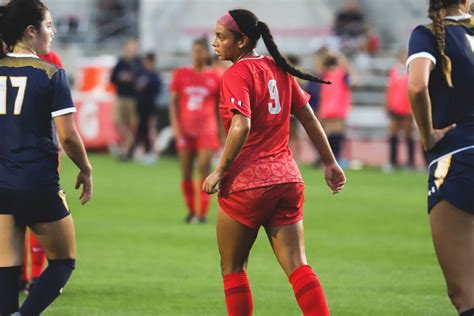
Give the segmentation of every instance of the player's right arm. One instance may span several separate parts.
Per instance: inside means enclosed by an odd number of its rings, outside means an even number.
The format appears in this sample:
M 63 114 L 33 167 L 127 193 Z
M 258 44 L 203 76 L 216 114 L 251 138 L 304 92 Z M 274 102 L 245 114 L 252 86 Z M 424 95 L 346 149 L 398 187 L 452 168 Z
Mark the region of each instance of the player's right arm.
M 76 164 L 80 171 L 77 177 L 76 186 L 77 190 L 82 184 L 82 192 L 80 198 L 81 204 L 84 204 L 88 202 L 92 195 L 92 167 L 88 159 L 86 151 L 81 138 L 76 128 L 72 114 L 67 114 L 54 117 L 54 123 L 57 129 L 58 137 L 63 149 L 71 160 Z
M 319 153 L 324 166 L 325 178 L 328 185 L 330 187 L 334 194 L 339 192 L 343 189 L 346 179 L 343 171 L 338 164 L 331 149 L 326 135 L 319 121 L 312 110 L 309 104 L 307 104 L 293 113 L 303 126 L 313 144 Z
M 178 113 L 179 99 L 178 95 L 175 91 L 171 91 L 170 95 L 169 114 L 170 122 L 175 138 L 176 142 L 179 142 L 181 138 L 181 132 L 179 128 L 177 113 Z

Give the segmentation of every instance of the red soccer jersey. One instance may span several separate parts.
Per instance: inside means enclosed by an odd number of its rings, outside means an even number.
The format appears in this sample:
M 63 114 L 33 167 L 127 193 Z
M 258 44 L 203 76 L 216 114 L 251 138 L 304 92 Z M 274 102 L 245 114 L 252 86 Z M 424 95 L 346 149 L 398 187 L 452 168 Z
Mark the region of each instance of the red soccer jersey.
M 288 145 L 290 124 L 290 115 L 306 105 L 310 96 L 303 91 L 293 77 L 277 66 L 273 59 L 263 56 L 255 56 L 241 59 L 233 65 L 224 73 L 221 83 L 219 107 L 224 126 L 228 132 L 234 111 L 251 118 L 251 129 L 247 141 L 239 154 L 226 172 L 220 184 L 220 191 L 221 195 L 269 185 L 294 182 L 303 182 L 301 175 Z
M 404 66 L 405 65 L 397 64 L 390 69 L 388 79 L 387 95 L 387 99 L 389 110 L 393 112 L 398 115 L 409 115 L 411 112 L 410 106 L 410 102 L 408 96 L 408 75 Z
M 217 133 L 217 126 L 216 103 L 218 98 L 219 88 L 219 79 L 213 70 L 207 70 L 201 73 L 196 71 L 190 67 L 183 67 L 175 70 L 170 87 L 171 91 L 175 92 L 178 97 L 178 123 L 180 130 L 183 134 L 194 136 L 203 133 Z

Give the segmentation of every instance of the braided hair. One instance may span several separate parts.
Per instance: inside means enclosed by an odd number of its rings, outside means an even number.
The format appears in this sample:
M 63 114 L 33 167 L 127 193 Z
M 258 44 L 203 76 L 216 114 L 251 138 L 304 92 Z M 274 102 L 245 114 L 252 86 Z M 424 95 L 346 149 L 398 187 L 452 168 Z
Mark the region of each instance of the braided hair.
M 20 41 L 26 28 L 30 25 L 34 26 L 38 30 L 48 8 L 39 0 L 11 0 L 6 6 L 0 6 L 0 42 L 3 42 L 8 50 Z M 0 58 L 5 57 L 5 52 L 0 49 Z
M 442 60 L 442 69 L 445 80 L 449 87 L 453 87 L 452 78 L 451 79 L 452 63 L 450 57 L 446 54 L 445 50 L 446 44 L 445 40 L 446 34 L 444 19 L 446 14 L 445 9 L 447 7 L 460 4 L 462 0 L 430 0 L 429 3 L 428 16 L 433 22 L 434 32 L 436 37 L 437 47 Z
M 256 47 L 258 40 L 262 37 L 266 47 L 278 66 L 290 74 L 302 79 L 327 84 L 331 83 L 327 81 L 324 81 L 317 77 L 310 74 L 306 73 L 291 65 L 287 60 L 280 52 L 275 42 L 267 24 L 259 20 L 251 11 L 243 9 L 230 10 L 229 13 L 238 25 L 243 34 L 230 30 L 236 38 L 241 38 L 244 34 L 249 37 L 252 49 Z

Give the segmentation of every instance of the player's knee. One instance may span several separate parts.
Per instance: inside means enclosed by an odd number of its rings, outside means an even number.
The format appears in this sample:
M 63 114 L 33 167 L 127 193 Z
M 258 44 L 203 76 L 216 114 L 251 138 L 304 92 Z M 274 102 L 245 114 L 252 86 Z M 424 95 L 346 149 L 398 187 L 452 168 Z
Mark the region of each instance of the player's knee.
M 50 259 L 52 260 L 48 260 L 48 262 L 49 266 L 62 267 L 66 268 L 71 270 L 71 271 L 75 269 L 76 265 L 76 260 L 74 259 Z
M 247 267 L 247 266 L 246 262 L 242 263 L 230 262 L 228 263 L 221 260 L 221 271 L 222 275 L 226 275 L 228 274 L 240 272 L 245 272 Z

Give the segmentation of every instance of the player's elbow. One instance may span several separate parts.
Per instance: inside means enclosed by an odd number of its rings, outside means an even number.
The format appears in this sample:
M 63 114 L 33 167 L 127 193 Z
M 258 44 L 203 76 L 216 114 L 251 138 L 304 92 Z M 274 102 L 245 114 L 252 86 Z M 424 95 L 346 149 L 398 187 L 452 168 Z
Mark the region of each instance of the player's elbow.
M 61 137 L 60 135 L 60 139 L 61 145 L 65 148 L 70 148 L 76 146 L 79 140 L 78 135 L 74 133 L 70 133 L 72 134 L 65 135 Z
M 409 86 L 408 87 L 408 92 L 410 96 L 415 97 L 426 94 L 428 90 L 428 85 L 424 82 L 410 82 Z

